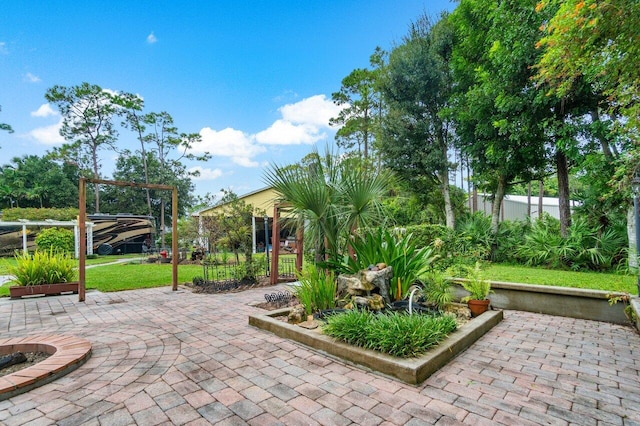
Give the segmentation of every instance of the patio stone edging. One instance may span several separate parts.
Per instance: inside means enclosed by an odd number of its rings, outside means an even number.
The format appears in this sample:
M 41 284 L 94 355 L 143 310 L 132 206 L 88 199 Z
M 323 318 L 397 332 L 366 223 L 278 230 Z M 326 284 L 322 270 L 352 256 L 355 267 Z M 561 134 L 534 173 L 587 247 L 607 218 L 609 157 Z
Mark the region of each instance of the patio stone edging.
M 249 315 L 249 325 L 268 331 L 280 337 L 290 339 L 340 359 L 401 380 L 410 384 L 419 384 L 467 348 L 503 319 L 503 314 L 502 310 L 488 311 L 460 327 L 445 340 L 422 356 L 415 358 L 406 359 L 394 357 L 371 350 L 356 347 L 338 341 L 315 330 L 308 330 L 276 319 L 276 317 L 286 315 L 289 311 L 289 307 L 262 314 Z
M 4 355 L 19 351 L 26 352 L 46 352 L 52 356 L 38 363 L 8 375 L 0 377 L 0 401 L 2 401 L 48 383 L 71 372 L 87 361 L 91 354 L 91 343 L 87 340 L 73 336 L 59 335 L 34 335 L 4 339 L 0 339 L 0 355 Z

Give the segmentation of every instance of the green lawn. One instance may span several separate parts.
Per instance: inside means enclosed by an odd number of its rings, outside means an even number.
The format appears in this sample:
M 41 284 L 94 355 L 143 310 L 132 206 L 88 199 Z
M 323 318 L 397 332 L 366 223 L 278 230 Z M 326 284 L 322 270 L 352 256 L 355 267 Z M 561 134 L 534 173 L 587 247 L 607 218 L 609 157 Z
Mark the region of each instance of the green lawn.
M 171 264 L 152 264 L 140 263 L 133 260 L 131 263 L 123 263 L 90 268 L 86 270 L 86 285 L 87 289 L 97 289 L 104 292 L 118 291 L 145 288 L 165 286 L 170 286 L 172 282 L 172 269 Z M 179 265 L 178 270 L 178 283 L 191 282 L 194 276 L 203 276 L 203 271 L 202 266 L 196 265 Z M 0 297 L 9 295 L 8 285 L 0 286 Z
M 496 264 L 490 264 L 484 272 L 485 278 L 495 281 L 515 282 L 529 284 L 550 285 L 566 287 L 595 289 L 607 291 L 616 291 L 637 294 L 636 277 L 632 275 L 625 275 L 609 273 L 604 273 L 561 271 L 510 265 Z M 153 264 L 141 263 L 133 260 L 129 263 L 122 263 L 86 269 L 87 288 L 105 292 L 164 286 L 170 286 L 172 279 L 172 270 L 170 264 Z M 178 283 L 191 282 L 194 277 L 203 275 L 202 265 L 178 265 Z M 114 260 L 114 257 L 103 257 L 96 259 L 90 259 L 87 264 L 97 263 Z M 12 259 L 1 259 L 0 264 L 0 274 L 6 273 L 5 265 Z M 0 296 L 8 296 L 8 284 L 0 287 Z
M 579 288 L 624 292 L 632 294 L 637 294 L 636 275 L 626 275 L 610 273 L 582 272 L 562 271 L 513 265 L 495 264 L 491 264 L 483 271 L 485 278 L 493 281 L 497 281 L 544 285 Z

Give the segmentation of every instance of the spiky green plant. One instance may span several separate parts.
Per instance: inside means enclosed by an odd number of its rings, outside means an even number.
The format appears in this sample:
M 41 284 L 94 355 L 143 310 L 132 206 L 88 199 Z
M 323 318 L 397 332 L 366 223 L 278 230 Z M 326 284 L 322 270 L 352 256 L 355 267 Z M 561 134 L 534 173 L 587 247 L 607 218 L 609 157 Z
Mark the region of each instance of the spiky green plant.
M 293 287 L 293 293 L 304 307 L 307 316 L 315 312 L 335 307 L 336 289 L 336 284 L 334 275 L 331 271 L 327 273 L 313 264 L 308 264 L 298 276 L 299 284 Z
M 72 256 L 66 253 L 51 251 L 36 251 L 32 256 L 28 254 L 15 254 L 16 264 L 8 267 L 9 274 L 13 276 L 12 283 L 19 286 L 39 285 L 69 282 L 76 280 L 76 261 Z

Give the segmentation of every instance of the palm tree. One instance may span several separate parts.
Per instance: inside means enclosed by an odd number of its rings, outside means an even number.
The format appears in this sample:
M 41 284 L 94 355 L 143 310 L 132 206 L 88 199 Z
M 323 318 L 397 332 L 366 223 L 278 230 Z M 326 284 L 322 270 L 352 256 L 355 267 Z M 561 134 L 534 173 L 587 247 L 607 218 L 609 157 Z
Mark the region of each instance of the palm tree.
M 375 171 L 363 160 L 355 158 L 341 158 L 327 150 L 322 157 L 315 149 L 302 165 L 297 165 L 280 167 L 276 165 L 266 171 L 265 181 L 281 195 L 280 201 L 289 205 L 300 226 L 306 224 L 308 241 L 316 250 L 316 260 L 319 261 L 323 258 L 338 260 L 344 253 L 349 240 L 349 235 L 360 227 L 370 226 L 380 223 L 383 219 L 380 201 L 387 191 L 390 175 L 385 171 Z

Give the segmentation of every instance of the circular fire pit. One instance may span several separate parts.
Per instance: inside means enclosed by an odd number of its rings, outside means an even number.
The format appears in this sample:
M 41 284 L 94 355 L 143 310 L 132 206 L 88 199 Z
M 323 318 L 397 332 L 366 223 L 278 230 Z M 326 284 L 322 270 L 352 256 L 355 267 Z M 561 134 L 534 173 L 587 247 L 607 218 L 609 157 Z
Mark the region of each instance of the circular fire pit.
M 0 378 L 0 401 L 10 398 L 52 381 L 74 370 L 84 363 L 91 355 L 91 343 L 84 339 L 72 336 L 56 335 L 37 335 L 35 336 L 20 337 L 5 339 L 0 339 L 0 355 L 6 355 L 18 352 L 44 352 L 52 355 L 46 359 L 36 364 Z

